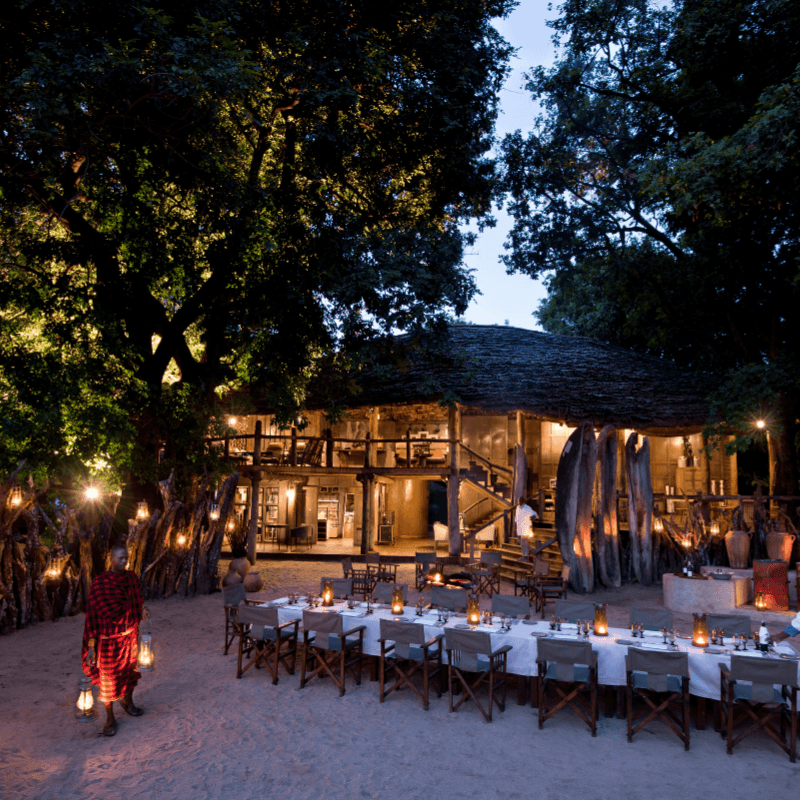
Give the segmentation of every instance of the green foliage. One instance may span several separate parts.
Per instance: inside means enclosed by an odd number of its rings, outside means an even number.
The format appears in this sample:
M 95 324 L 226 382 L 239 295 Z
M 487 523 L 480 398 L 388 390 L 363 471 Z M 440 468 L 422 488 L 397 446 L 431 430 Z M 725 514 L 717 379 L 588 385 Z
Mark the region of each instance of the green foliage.
M 0 233 L 3 249 L 0 294 L 0 401 L 3 430 L 0 460 L 5 465 L 22 454 L 61 468 L 70 460 L 86 468 L 100 456 L 113 470 L 150 480 L 177 465 L 186 476 L 203 464 L 198 442 L 218 412 L 218 398 L 240 390 L 277 409 L 281 420 L 295 418 L 312 375 L 355 359 L 381 334 L 424 327 L 448 312 L 462 313 L 476 287 L 462 264 L 461 221 L 488 214 L 495 173 L 489 158 L 498 93 L 510 50 L 491 25 L 491 17 L 507 13 L 511 0 L 404 0 L 390 6 L 310 0 L 281 4 L 233 0 L 187 4 L 166 0 L 148 8 L 83 0 L 46 4 L 17 0 L 5 30 L 0 113 Z M 163 445 L 167 459 L 156 469 L 156 454 Z
M 550 291 L 537 312 L 542 325 L 549 331 L 587 335 L 729 377 L 715 395 L 714 411 L 747 440 L 746 421 L 762 407 L 772 405 L 777 428 L 786 434 L 798 415 L 797 384 L 783 379 L 800 361 L 800 333 L 796 309 L 800 296 L 800 196 L 800 6 L 792 0 L 677 0 L 670 4 L 645 0 L 566 0 L 552 25 L 562 49 L 554 69 L 533 69 L 527 86 L 544 109 L 530 135 L 517 133 L 504 139 L 504 185 L 515 222 L 504 260 L 509 270 L 544 277 Z

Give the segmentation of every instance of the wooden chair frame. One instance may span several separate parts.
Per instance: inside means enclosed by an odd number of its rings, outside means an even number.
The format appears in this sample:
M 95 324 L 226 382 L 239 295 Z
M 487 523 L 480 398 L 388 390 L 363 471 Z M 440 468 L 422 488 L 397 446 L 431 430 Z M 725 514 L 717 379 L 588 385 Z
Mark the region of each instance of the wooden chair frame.
M 353 567 L 351 558 L 347 557 L 342 559 L 342 567 L 345 579 L 352 579 L 353 583 L 353 595 L 358 594 L 363 597 L 373 592 L 377 581 L 376 577 L 367 569 L 357 569 Z
M 232 591 L 223 587 L 223 596 L 225 619 L 224 655 L 228 655 L 230 647 L 240 634 L 240 630 L 238 626 L 238 610 L 241 604 L 248 605 L 260 605 L 261 601 L 247 599 L 245 595 L 239 601 L 234 604 L 230 603 L 225 603 L 226 594 L 232 594 L 236 591 L 237 587 L 231 587 Z M 243 587 L 240 583 L 241 591 L 245 592 Z
M 427 586 L 427 577 L 430 571 L 436 565 L 436 553 L 430 553 L 431 558 L 423 561 L 415 560 L 415 585 L 418 591 L 424 590 Z
M 538 728 L 543 729 L 544 722 L 563 709 L 568 707 L 588 725 L 592 736 L 596 738 L 597 724 L 597 698 L 598 694 L 597 671 L 597 654 L 592 651 L 592 663 L 588 664 L 589 682 L 574 680 L 568 682 L 546 677 L 548 660 L 541 660 L 537 654 L 538 682 Z M 547 688 L 552 684 L 557 695 L 553 703 L 549 701 Z M 589 702 L 587 703 L 581 692 L 589 691 Z M 561 687 L 566 684 L 566 689 Z
M 276 639 L 259 639 L 252 636 L 252 631 L 242 631 L 239 639 L 237 673 L 237 679 L 241 679 L 244 673 L 253 666 L 257 669 L 263 664 L 271 674 L 273 685 L 277 685 L 279 681 L 278 673 L 281 663 L 289 675 L 294 675 L 296 665 L 299 634 L 299 620 L 292 620 L 271 629 L 276 631 Z M 248 656 L 248 661 L 243 667 L 243 656 Z M 290 645 L 288 649 L 282 650 L 284 644 Z M 249 627 L 245 623 L 241 628 Z M 291 628 L 295 629 L 284 635 Z
M 426 642 L 418 645 L 423 650 L 423 661 L 418 661 L 411 659 L 400 659 L 396 656 L 387 663 L 386 657 L 395 650 L 395 644 L 389 644 L 390 640 L 380 638 L 381 651 L 379 663 L 379 700 L 382 704 L 388 695 L 407 685 L 422 702 L 424 710 L 429 710 L 429 689 L 431 680 L 438 676 L 439 680 L 436 685 L 437 697 L 441 697 L 445 689 L 444 683 L 445 673 L 442 662 L 442 644 L 443 634 L 439 634 Z M 394 670 L 396 679 L 393 685 L 387 689 L 386 684 L 387 665 L 389 671 Z M 421 692 L 410 679 L 418 673 L 422 673 L 423 688 Z M 397 661 L 404 661 L 408 666 L 402 669 Z M 430 649 L 437 644 L 435 652 L 431 658 Z M 435 668 L 431 670 L 431 664 L 436 664 Z
M 307 682 L 318 676 L 323 677 L 327 674 L 339 689 L 339 697 L 343 696 L 345 692 L 345 681 L 346 671 L 350 671 L 358 686 L 361 682 L 361 674 L 363 663 L 363 639 L 366 626 L 361 625 L 340 633 L 331 634 L 339 637 L 340 643 L 340 648 L 338 652 L 316 644 L 316 636 L 310 636 L 309 630 L 304 630 L 304 651 L 302 662 L 300 688 L 304 688 Z M 358 634 L 358 641 L 349 650 L 346 646 L 346 637 Z M 311 673 L 307 675 L 308 663 L 316 661 L 316 666 Z M 347 656 L 355 653 L 349 660 Z M 338 672 L 333 672 L 336 667 Z
M 538 583 L 538 601 L 541 612 L 541 619 L 545 618 L 546 607 L 548 599 L 566 599 L 570 567 L 564 565 L 560 576 L 548 576 L 541 579 Z
M 627 741 L 632 744 L 634 735 L 656 718 L 664 722 L 683 743 L 685 752 L 690 749 L 690 712 L 689 677 L 682 677 L 682 687 L 680 692 L 661 692 L 632 686 L 634 670 L 626 669 L 627 681 Z M 634 716 L 633 705 L 635 696 L 645 700 L 646 707 Z M 675 702 L 681 705 L 681 719 L 674 713 L 672 706 Z M 644 714 L 648 715 L 637 722 Z
M 470 570 L 475 586 L 475 594 L 486 594 L 491 598 L 494 593 L 500 593 L 501 589 L 500 563 L 479 562 L 471 566 Z
M 737 681 L 731 677 L 731 672 L 727 665 L 721 663 L 721 688 L 717 722 L 722 737 L 726 739 L 727 754 L 732 755 L 734 747 L 745 738 L 761 729 L 776 742 L 789 757 L 791 763 L 796 763 L 798 726 L 797 695 L 797 686 L 781 685 L 782 702 L 758 702 L 734 697 L 734 687 Z M 743 722 L 753 721 L 750 726 L 734 737 L 734 729 Z M 789 720 L 790 735 L 788 745 L 785 741 L 787 716 Z M 779 731 L 772 724 L 777 718 L 779 722 Z M 789 709 L 785 705 L 785 700 L 789 700 Z
M 476 705 L 485 720 L 491 724 L 493 708 L 496 704 L 500 711 L 505 711 L 507 680 L 507 654 L 512 649 L 512 645 L 505 645 L 495 651 L 487 654 L 489 661 L 489 669 L 485 672 L 476 672 L 472 683 L 467 676 L 468 670 L 455 666 L 454 662 L 461 662 L 461 657 L 457 649 L 447 647 L 448 667 L 448 686 L 449 712 L 455 712 L 464 703 L 470 700 Z M 483 685 L 488 689 L 488 709 L 484 709 L 476 694 Z M 464 690 L 458 701 L 454 704 L 454 688 L 457 683 Z

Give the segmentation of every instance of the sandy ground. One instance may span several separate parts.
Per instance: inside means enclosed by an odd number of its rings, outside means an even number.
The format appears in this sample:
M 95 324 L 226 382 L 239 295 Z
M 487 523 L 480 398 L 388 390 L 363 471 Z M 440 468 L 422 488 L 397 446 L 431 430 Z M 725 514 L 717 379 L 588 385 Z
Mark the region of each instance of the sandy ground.
M 718 733 L 693 729 L 690 753 L 664 726 L 653 726 L 627 744 L 624 721 L 601 717 L 596 739 L 573 714 L 559 714 L 538 731 L 534 708 L 517 705 L 514 691 L 505 710 L 489 726 L 470 703 L 454 714 L 448 713 L 446 697 L 433 700 L 427 713 L 409 692 L 394 693 L 381 706 L 376 682 L 350 683 L 342 699 L 328 681 L 314 681 L 300 692 L 299 677 L 282 674 L 279 685 L 273 686 L 265 671 L 249 671 L 241 681 L 235 679 L 235 654 L 222 655 L 223 618 L 219 593 L 208 597 L 159 601 L 150 604 L 158 667 L 141 680 L 135 697 L 146 713 L 139 719 L 120 714 L 116 738 L 99 737 L 100 721 L 79 725 L 73 717 L 83 616 L 42 625 L 0 638 L 0 798 L 104 798 L 215 798 L 243 800 L 283 797 L 335 800 L 347 798 L 530 798 L 567 799 L 749 798 L 764 793 L 779 800 L 797 797 L 800 790 L 800 763 L 794 765 L 762 734 L 748 739 L 729 757 Z M 294 590 L 317 589 L 321 575 L 339 575 L 339 566 L 317 562 L 268 562 L 258 565 L 267 582 L 261 596 L 268 600 Z M 629 603 L 659 604 L 660 588 L 628 587 L 593 598 L 610 601 L 609 623 L 626 624 Z M 413 564 L 398 568 L 398 579 L 413 585 Z M 768 615 L 772 630 L 782 628 L 786 616 Z M 689 631 L 689 617 L 676 617 L 676 627 Z

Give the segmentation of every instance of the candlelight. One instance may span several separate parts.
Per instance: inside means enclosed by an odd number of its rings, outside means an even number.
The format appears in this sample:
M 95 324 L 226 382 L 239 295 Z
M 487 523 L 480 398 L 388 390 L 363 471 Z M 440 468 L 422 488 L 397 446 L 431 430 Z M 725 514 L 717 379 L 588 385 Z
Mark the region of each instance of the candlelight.
M 756 427 L 759 429 L 764 429 L 766 424 L 765 421 L 760 419 L 756 423 Z
M 395 587 L 392 592 L 391 606 L 392 614 L 397 615 L 402 615 L 404 609 L 403 592 L 401 587 Z
M 702 614 L 694 613 L 693 635 L 692 646 L 704 648 L 708 646 L 709 642 L 709 633 L 705 613 Z
M 715 520 L 710 523 L 710 534 L 713 536 L 720 536 L 720 526 L 718 521 Z
M 754 604 L 757 610 L 767 610 L 767 605 L 766 596 L 764 592 L 756 592 Z
M 332 584 L 330 581 L 326 581 L 323 583 L 322 596 L 322 607 L 329 607 L 333 605 L 333 600 L 334 594 Z
M 59 577 L 59 570 L 55 564 L 50 564 L 46 570 L 45 575 L 47 579 L 51 580 L 55 579 Z
M 181 547 L 185 546 L 187 540 L 186 535 L 182 532 L 178 534 L 177 539 L 177 544 L 180 548 Z
M 226 526 L 226 531 L 230 532 L 234 530 L 234 524 L 233 519 L 229 519 Z
M 663 520 L 659 517 L 654 517 L 653 524 L 653 530 L 658 533 L 663 533 L 664 527 Z
M 151 670 L 154 666 L 154 656 L 152 646 L 152 638 L 150 634 L 146 633 L 141 633 L 139 639 L 138 661 L 137 666 L 139 670 Z
M 94 700 L 91 681 L 87 676 L 83 675 L 79 680 L 78 695 L 76 704 L 77 708 L 75 716 L 78 721 L 88 721 L 92 719 L 96 716 L 96 711 L 94 707 Z
M 138 503 L 137 508 L 136 518 L 141 521 L 142 521 L 148 518 L 148 507 L 146 501 L 142 501 Z
M 12 507 L 16 507 L 22 504 L 22 492 L 20 487 L 14 487 L 11 492 L 10 503 Z
M 683 536 L 681 542 L 682 546 L 686 549 L 690 549 L 692 545 L 692 541 L 690 536 L 687 534 Z
M 210 520 L 215 521 L 219 519 L 220 515 L 219 505 L 215 503 L 210 505 L 209 516 Z
M 86 500 L 93 501 L 99 499 L 100 494 L 98 489 L 95 487 L 88 487 L 85 491 L 85 496 Z
M 479 600 L 477 595 L 469 595 L 467 602 L 467 623 L 473 625 L 478 625 L 480 622 L 480 613 Z
M 607 636 L 608 632 L 607 611 L 606 613 L 607 604 L 595 604 L 594 634 L 598 636 Z

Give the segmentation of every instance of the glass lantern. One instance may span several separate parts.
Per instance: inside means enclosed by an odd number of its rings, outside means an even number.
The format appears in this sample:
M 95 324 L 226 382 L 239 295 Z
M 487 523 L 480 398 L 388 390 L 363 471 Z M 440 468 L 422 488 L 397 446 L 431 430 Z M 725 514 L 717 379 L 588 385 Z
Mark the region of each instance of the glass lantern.
M 95 706 L 91 680 L 88 676 L 82 675 L 79 681 L 78 694 L 76 705 L 77 709 L 75 713 L 76 720 L 83 722 L 91 721 L 98 715 Z
M 601 603 L 595 604 L 594 633 L 597 636 L 608 636 L 607 604 Z
M 210 520 L 215 521 L 219 519 L 220 515 L 219 505 L 215 503 L 210 505 L 209 516 Z
M 176 540 L 176 544 L 180 547 L 185 547 L 187 540 L 186 534 L 182 532 L 178 534 Z
M 322 607 L 331 607 L 333 604 L 334 593 L 331 581 L 324 581 L 323 585 L 322 594 Z
M 150 633 L 141 633 L 139 637 L 137 667 L 141 671 L 148 671 L 154 669 L 154 659 L 152 637 Z
M 14 487 L 11 492 L 10 499 L 10 503 L 12 507 L 17 507 L 21 505 L 22 501 L 22 491 L 20 487 Z
M 711 536 L 715 536 L 715 537 L 720 535 L 720 526 L 718 520 L 713 520 L 710 524 L 710 528 L 709 528 Z
M 146 501 L 142 501 L 138 503 L 137 508 L 136 519 L 140 521 L 145 521 L 148 517 L 148 507 Z
M 767 603 L 766 594 L 763 592 L 756 592 L 755 597 L 754 604 L 756 609 L 761 610 L 767 610 Z
M 709 645 L 709 634 L 707 622 L 707 614 L 694 613 L 693 634 L 692 644 L 696 647 L 704 648 Z
M 480 609 L 478 595 L 473 594 L 468 596 L 467 603 L 467 622 L 471 625 L 478 625 L 480 622 Z
M 404 606 L 403 591 L 401 587 L 395 587 L 392 592 L 391 609 L 393 615 L 402 615 L 404 610 Z
M 662 533 L 664 531 L 664 527 L 663 520 L 659 517 L 654 517 L 653 524 L 653 528 L 654 532 L 658 533 Z

